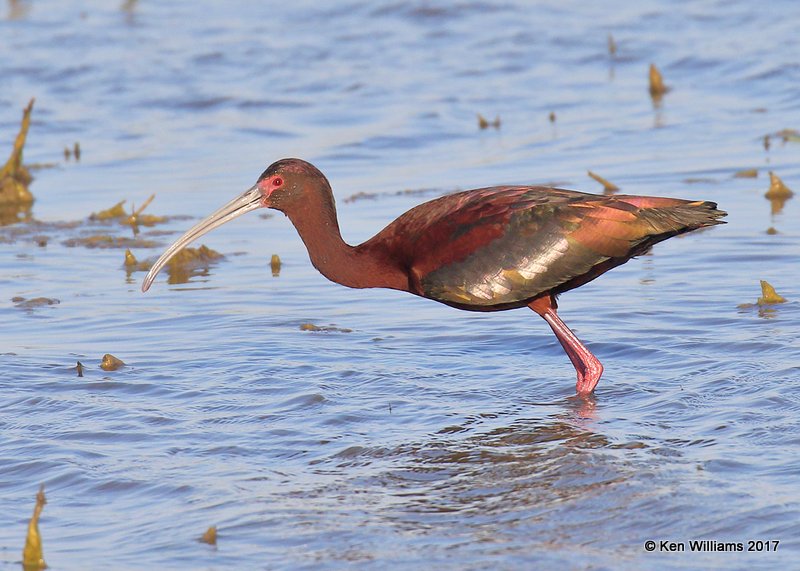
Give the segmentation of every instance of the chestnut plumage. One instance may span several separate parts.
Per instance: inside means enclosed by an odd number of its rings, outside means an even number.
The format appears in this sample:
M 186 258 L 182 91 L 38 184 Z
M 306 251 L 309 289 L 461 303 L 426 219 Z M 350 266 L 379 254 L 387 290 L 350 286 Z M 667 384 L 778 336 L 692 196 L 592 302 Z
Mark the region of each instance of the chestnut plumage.
M 470 190 L 437 198 L 410 209 L 365 243 L 353 247 L 344 242 L 339 230 L 332 190 L 328 180 L 316 167 L 300 159 L 283 159 L 269 166 L 250 189 L 190 229 L 169 248 L 152 267 L 141 287 L 145 292 L 171 256 L 198 237 L 228 221 L 254 209 L 266 207 L 283 211 L 295 226 L 315 267 L 332 281 L 354 288 L 379 287 L 401 290 L 468 311 L 496 311 L 528 306 L 547 321 L 577 371 L 576 393 L 586 396 L 594 391 L 604 367 L 557 315 L 556 295 L 584 284 L 670 237 L 720 223 L 726 213 L 717 209 L 714 202 L 627 195 L 604 196 L 541 186 L 500 186 Z

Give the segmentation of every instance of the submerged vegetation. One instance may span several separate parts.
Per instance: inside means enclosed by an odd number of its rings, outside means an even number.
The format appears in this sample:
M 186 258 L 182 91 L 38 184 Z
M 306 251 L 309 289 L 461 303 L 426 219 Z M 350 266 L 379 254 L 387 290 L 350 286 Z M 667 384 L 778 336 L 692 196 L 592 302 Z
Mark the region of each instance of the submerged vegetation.
M 124 205 L 127 200 L 122 200 L 111 207 L 92 214 L 88 217 L 91 221 L 103 221 L 120 219 L 125 217 L 127 213 L 124 209 Z
M 111 207 L 92 214 L 88 217 L 92 221 L 116 221 L 123 225 L 130 226 L 134 232 L 134 236 L 139 233 L 139 226 L 145 226 L 150 227 L 167 222 L 171 219 L 166 216 L 159 216 L 148 214 L 143 214 L 143 212 L 155 198 L 155 194 L 152 194 L 138 209 L 133 205 L 129 214 L 124 207 L 126 200 L 122 200 Z
M 196 275 L 206 275 L 212 264 L 225 258 L 221 253 L 202 245 L 197 248 L 188 247 L 184 248 L 168 261 L 165 270 L 169 274 L 168 283 L 173 284 L 179 284 L 188 282 L 190 278 Z M 124 265 L 129 278 L 133 272 L 147 272 L 151 267 L 158 257 L 139 262 L 129 249 L 125 253 Z
M 39 297 L 27 299 L 21 296 L 15 296 L 10 299 L 16 306 L 18 308 L 30 310 L 40 307 L 47 306 L 56 305 L 60 303 L 60 300 L 53 298 L 43 297 Z
M 30 214 L 30 207 L 34 200 L 28 186 L 32 179 L 28 169 L 22 163 L 22 154 L 29 126 L 33 99 L 24 111 L 21 129 L 17 136 L 11 156 L 0 172 L 0 243 L 12 243 L 19 240 L 32 241 L 45 248 L 53 235 L 64 238 L 60 242 L 63 246 L 108 249 L 126 249 L 124 266 L 129 277 L 134 272 L 147 271 L 154 261 L 138 262 L 132 252 L 132 248 L 155 248 L 163 246 L 163 241 L 141 235 L 141 227 L 152 227 L 179 218 L 149 214 L 144 212 L 156 197 L 152 193 L 138 208 L 134 205 L 127 211 L 125 207 L 127 200 L 123 199 L 109 207 L 93 212 L 84 220 L 48 223 L 36 221 Z M 170 275 L 170 283 L 186 283 L 194 274 L 206 272 L 212 262 L 222 259 L 222 255 L 204 246 L 186 249 L 170 261 L 167 270 Z M 27 299 L 17 295 L 11 300 L 17 307 L 28 310 L 60 303 L 57 299 L 45 297 Z M 116 223 L 121 228 L 129 228 L 134 236 L 120 235 L 117 231 L 108 227 L 109 223 Z M 80 158 L 80 147 L 77 142 L 69 155 Z M 63 237 L 65 233 L 78 232 L 71 237 Z M 96 232 L 98 226 L 106 228 L 103 232 Z M 27 225 L 14 224 L 25 220 Z
M 340 328 L 333 325 L 323 326 L 319 326 L 312 323 L 304 323 L 299 326 L 301 331 L 320 332 L 331 332 L 350 333 L 354 330 L 347 328 Z

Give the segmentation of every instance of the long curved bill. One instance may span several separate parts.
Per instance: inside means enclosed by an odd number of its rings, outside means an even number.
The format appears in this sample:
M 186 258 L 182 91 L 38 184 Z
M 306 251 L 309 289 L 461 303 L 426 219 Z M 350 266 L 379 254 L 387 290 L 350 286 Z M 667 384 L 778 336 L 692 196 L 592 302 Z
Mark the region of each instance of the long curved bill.
M 164 252 L 153 265 L 144 279 L 141 288 L 143 292 L 147 291 L 160 271 L 176 253 L 201 236 L 233 219 L 262 206 L 261 201 L 262 195 L 258 186 L 253 186 L 240 196 L 232 200 L 216 211 L 192 227 Z

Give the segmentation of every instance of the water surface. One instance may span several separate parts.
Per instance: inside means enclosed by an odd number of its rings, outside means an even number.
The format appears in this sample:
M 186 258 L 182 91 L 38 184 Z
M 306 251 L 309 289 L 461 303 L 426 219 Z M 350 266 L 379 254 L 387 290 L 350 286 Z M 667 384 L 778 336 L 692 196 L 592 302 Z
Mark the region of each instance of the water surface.
M 800 201 L 790 199 L 777 214 L 764 197 L 770 169 L 800 190 L 800 143 L 773 138 L 765 151 L 763 135 L 800 126 L 798 8 L 792 1 L 772 3 L 768 12 L 749 2 L 642 2 L 628 6 L 571 2 L 383 2 L 377 3 L 199 3 L 9 2 L 0 13 L 0 143 L 9 151 L 24 104 L 37 97 L 25 159 L 56 166 L 36 171 L 34 220 L 0 230 L 0 566 L 17 568 L 37 488 L 44 482 L 49 500 L 41 521 L 46 560 L 53 569 L 407 568 L 476 569 L 568 569 L 777 568 L 797 561 L 800 544 L 800 479 L 797 475 L 800 284 Z M 149 213 L 202 217 L 249 186 L 269 163 L 284 156 L 301 156 L 321 167 L 333 183 L 346 240 L 362 241 L 421 200 L 458 189 L 505 183 L 547 183 L 600 192 L 585 170 L 598 172 L 630 193 L 714 200 L 729 212 L 728 225 L 674 239 L 561 299 L 561 314 L 606 365 L 594 399 L 574 399 L 574 371 L 544 322 L 526 309 L 487 315 L 461 312 L 396 292 L 351 290 L 329 283 L 311 267 L 301 243 L 285 217 L 249 215 L 202 240 L 227 258 L 183 285 L 159 279 L 147 295 L 138 290 L 143 273 L 126 273 L 121 249 L 70 248 L 65 241 L 103 232 L 130 237 L 130 229 L 86 223 L 88 215 L 124 199 L 139 204 L 156 192 Z M 780 540 L 777 553 L 647 553 L 644 541 Z M 132 249 L 139 260 L 155 256 L 192 221 L 179 218 L 141 234 L 158 245 Z M 790 302 L 772 308 L 738 307 L 759 297 L 759 279 L 769 280 Z M 647 93 L 647 66 L 658 64 L 672 90 L 656 106 Z M 98 368 L 103 353 L 113 353 L 129 365 L 113 373 Z M 196 541 L 209 525 L 219 526 L 217 548 Z M 476 114 L 501 118 L 501 129 L 478 130 Z M 58 299 L 58 304 L 24 308 L 13 297 Z M 273 278 L 268 261 L 275 252 L 284 260 L 280 276 Z M 306 322 L 353 331 L 302 332 Z M 77 140 L 84 151 L 79 162 L 62 154 Z M 732 177 L 746 167 L 759 169 L 755 180 Z M 615 58 L 606 51 L 609 32 L 619 46 Z M 345 201 L 358 192 L 377 193 L 373 199 Z M 78 359 L 87 367 L 83 379 L 73 370 Z

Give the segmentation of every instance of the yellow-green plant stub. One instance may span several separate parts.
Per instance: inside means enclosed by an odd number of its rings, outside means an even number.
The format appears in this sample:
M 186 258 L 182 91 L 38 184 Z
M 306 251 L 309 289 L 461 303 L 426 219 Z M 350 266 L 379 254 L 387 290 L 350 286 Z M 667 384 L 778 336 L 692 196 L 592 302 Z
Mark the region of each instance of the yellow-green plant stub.
M 40 517 L 46 501 L 46 497 L 44 491 L 44 485 L 41 485 L 36 497 L 36 502 L 32 516 L 29 522 L 25 545 L 23 551 L 22 564 L 25 571 L 36 571 L 48 568 L 43 557 L 43 550 L 41 537 L 38 525 Z
M 106 371 L 115 371 L 126 365 L 123 361 L 114 356 L 110 354 L 105 354 L 102 359 L 100 367 Z
M 587 173 L 589 177 L 590 177 L 602 185 L 606 194 L 610 194 L 616 192 L 620 190 L 618 186 L 588 169 Z
M 791 189 L 787 187 L 783 181 L 773 172 L 771 170 L 769 174 L 770 178 L 770 186 L 764 196 L 769 199 L 786 199 L 791 197 L 795 194 Z
M 217 530 L 216 526 L 210 526 L 202 536 L 200 537 L 199 541 L 215 546 L 217 543 Z
M 129 277 L 133 272 L 144 271 L 148 271 L 152 265 L 152 262 L 146 260 L 144 261 L 139 261 L 131 251 L 130 249 L 126 249 L 124 261 L 124 268 Z
M 762 296 L 758 298 L 757 303 L 759 306 L 777 304 L 787 302 L 786 298 L 778 294 L 773 286 L 764 280 L 760 280 L 760 283 L 762 291 Z
M 22 163 L 23 151 L 30 123 L 30 116 L 34 102 L 33 98 L 24 110 L 20 130 L 16 138 L 11 155 L 5 164 L 0 170 L 0 205 L 30 205 L 35 199 L 28 188 L 32 178 L 29 171 Z
M 653 98 L 659 98 L 669 91 L 670 88 L 664 84 L 663 76 L 655 65 L 651 63 L 649 69 L 649 92 Z
M 270 265 L 273 277 L 277 277 L 280 275 L 281 265 L 281 260 L 278 254 L 273 254 L 270 261 Z
M 774 215 L 781 213 L 786 202 L 793 197 L 793 191 L 787 187 L 779 177 L 774 173 L 770 171 L 770 186 L 764 196 L 771 202 L 771 213 Z
M 127 267 L 135 267 L 138 263 L 137 259 L 133 254 L 130 249 L 126 249 L 124 265 Z

